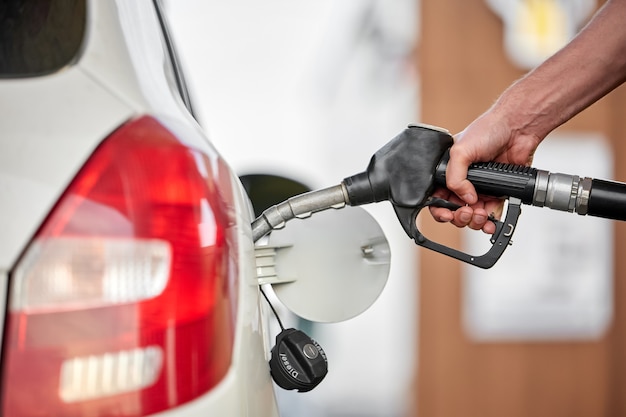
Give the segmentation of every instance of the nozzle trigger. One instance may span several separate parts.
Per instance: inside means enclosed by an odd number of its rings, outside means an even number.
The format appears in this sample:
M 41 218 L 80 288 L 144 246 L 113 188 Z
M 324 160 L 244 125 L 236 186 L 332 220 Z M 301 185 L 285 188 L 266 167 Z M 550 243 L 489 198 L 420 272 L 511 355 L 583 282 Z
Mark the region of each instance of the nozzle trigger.
M 427 202 L 423 205 L 417 208 L 394 206 L 397 216 L 405 231 L 414 240 L 416 244 L 470 264 L 486 269 L 491 268 L 498 260 L 504 252 L 507 246 L 511 244 L 511 239 L 515 230 L 519 216 L 521 213 L 521 199 L 511 197 L 508 202 L 508 206 L 505 218 L 502 222 L 491 217 L 490 220 L 496 224 L 496 231 L 491 237 L 490 241 L 492 245 L 490 249 L 484 254 L 476 256 L 454 249 L 433 241 L 429 239 L 421 233 L 417 227 L 416 222 L 417 217 L 421 209 L 429 205 L 441 207 L 446 200 L 436 201 L 432 203 Z M 450 203 L 449 208 L 454 210 L 454 203 Z

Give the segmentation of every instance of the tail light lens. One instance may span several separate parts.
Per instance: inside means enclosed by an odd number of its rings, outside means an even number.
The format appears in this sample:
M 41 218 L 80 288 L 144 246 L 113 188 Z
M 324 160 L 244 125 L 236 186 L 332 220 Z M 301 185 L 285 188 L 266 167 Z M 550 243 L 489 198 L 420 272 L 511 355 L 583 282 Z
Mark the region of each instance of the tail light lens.
M 103 142 L 73 181 L 34 238 L 11 275 L 8 318 L 3 357 L 3 413 L 4 417 L 87 416 L 144 416 L 182 404 L 208 391 L 224 377 L 231 363 L 236 305 L 236 246 L 232 231 L 234 225 L 230 175 L 219 156 L 188 148 L 154 118 L 144 117 L 125 124 Z

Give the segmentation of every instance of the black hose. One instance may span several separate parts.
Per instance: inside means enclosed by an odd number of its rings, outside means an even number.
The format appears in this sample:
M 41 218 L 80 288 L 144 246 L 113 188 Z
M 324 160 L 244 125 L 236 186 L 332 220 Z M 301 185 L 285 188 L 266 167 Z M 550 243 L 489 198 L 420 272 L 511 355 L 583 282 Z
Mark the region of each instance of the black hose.
M 589 197 L 588 210 L 587 214 L 594 216 L 618 220 L 626 221 L 626 184 L 620 182 L 616 182 L 596 179 L 593 179 Z

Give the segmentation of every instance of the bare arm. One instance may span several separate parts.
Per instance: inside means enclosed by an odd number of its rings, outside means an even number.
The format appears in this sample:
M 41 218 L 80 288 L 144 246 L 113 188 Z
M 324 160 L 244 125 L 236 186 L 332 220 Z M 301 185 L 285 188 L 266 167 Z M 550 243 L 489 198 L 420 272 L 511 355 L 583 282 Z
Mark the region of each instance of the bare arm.
M 626 0 L 609 0 L 596 14 L 586 27 L 566 46 L 539 66 L 505 90 L 495 104 L 457 136 L 455 145 L 451 149 L 447 175 L 447 186 L 462 202 L 471 205 L 453 212 L 443 209 L 431 209 L 433 217 L 440 221 L 450 221 L 458 227 L 466 226 L 492 233 L 495 228 L 491 222 L 487 222 L 487 213 L 498 212 L 501 203 L 487 199 L 479 199 L 474 188 L 466 178 L 468 166 L 473 162 L 494 160 L 501 162 L 529 165 L 537 147 L 547 134 L 593 103 L 626 80 Z

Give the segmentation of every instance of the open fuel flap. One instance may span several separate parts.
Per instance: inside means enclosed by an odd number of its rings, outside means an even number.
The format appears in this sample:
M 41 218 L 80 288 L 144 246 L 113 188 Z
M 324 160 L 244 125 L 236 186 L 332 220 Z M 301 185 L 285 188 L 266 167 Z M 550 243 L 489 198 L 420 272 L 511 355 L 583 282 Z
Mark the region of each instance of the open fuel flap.
M 305 319 L 320 322 L 339 322 L 355 317 L 371 306 L 380 295 L 388 279 L 390 264 L 390 250 L 388 242 L 377 221 L 365 209 L 347 206 L 341 209 L 324 211 L 303 219 L 297 219 L 276 230 L 257 242 L 256 255 L 258 284 L 271 284 L 275 293 L 281 302 L 294 313 Z

